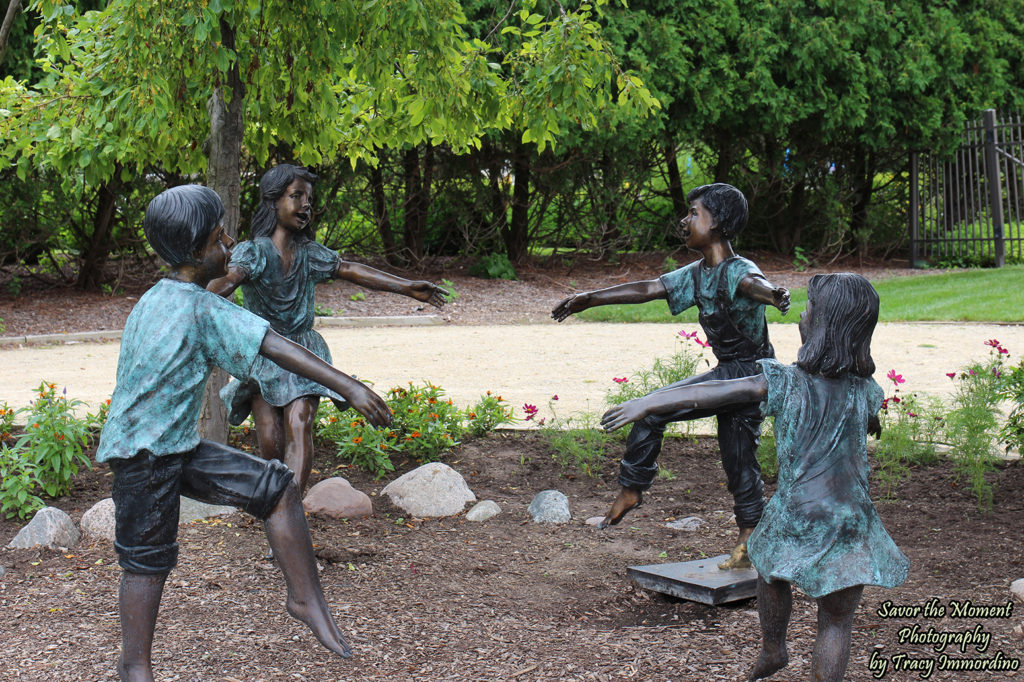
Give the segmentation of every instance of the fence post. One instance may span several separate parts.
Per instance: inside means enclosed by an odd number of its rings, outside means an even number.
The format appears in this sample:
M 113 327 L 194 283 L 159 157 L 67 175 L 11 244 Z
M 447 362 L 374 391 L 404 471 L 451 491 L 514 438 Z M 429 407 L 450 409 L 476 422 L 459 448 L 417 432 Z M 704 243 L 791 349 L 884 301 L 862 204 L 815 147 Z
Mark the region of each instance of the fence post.
M 984 113 L 985 136 L 984 141 L 986 177 L 989 188 L 989 200 L 993 226 L 993 235 L 995 250 L 996 267 L 1003 267 L 1005 263 L 1004 219 L 1001 188 L 1002 184 L 1000 176 L 997 150 L 996 127 L 996 110 L 987 108 Z
M 909 264 L 910 268 L 918 267 L 920 229 L 919 200 L 919 156 L 917 151 L 910 153 L 910 178 L 909 191 L 910 195 L 909 216 L 910 249 Z

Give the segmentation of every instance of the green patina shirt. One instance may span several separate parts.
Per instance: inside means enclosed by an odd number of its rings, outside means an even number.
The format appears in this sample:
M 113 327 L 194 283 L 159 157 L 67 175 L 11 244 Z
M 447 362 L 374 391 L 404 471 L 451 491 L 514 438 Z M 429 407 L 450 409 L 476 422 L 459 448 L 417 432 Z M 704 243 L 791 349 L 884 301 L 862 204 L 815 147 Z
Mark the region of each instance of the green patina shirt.
M 726 278 L 724 290 L 729 316 L 735 326 L 753 343 L 759 345 L 767 344 L 767 332 L 764 320 L 764 305 L 737 292 L 740 281 L 749 275 L 763 278 L 763 274 L 754 262 L 739 256 L 734 256 L 711 268 L 705 267 L 703 258 L 660 277 L 666 290 L 670 313 L 676 315 L 695 305 L 708 315 L 715 314 L 718 305 L 717 296 L 721 279 Z M 699 291 L 695 287 L 694 270 L 701 269 Z
M 269 323 L 195 284 L 162 279 L 142 296 L 128 317 L 122 338 L 114 392 L 107 421 L 102 432 L 96 458 L 99 463 L 115 458 L 130 458 L 145 448 L 157 456 L 190 451 L 200 443 L 197 425 L 205 384 L 213 367 L 217 365 L 236 377 L 247 377 L 269 328 Z

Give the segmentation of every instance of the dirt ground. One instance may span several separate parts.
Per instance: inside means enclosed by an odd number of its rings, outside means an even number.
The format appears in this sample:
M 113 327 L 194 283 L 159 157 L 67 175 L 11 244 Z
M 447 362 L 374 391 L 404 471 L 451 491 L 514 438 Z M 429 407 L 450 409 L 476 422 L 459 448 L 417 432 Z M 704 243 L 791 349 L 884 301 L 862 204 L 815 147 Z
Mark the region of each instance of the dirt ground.
M 375 516 L 345 522 L 309 518 L 328 599 L 356 654 L 348 661 L 333 657 L 283 611 L 284 584 L 274 564 L 261 559 L 266 549 L 261 526 L 241 513 L 180 528 L 181 560 L 168 581 L 155 637 L 156 678 L 166 680 L 740 680 L 757 654 L 759 634 L 755 599 L 715 608 L 642 590 L 626 577 L 627 566 L 697 559 L 728 551 L 735 533 L 714 440 L 670 438 L 660 461 L 676 478 L 658 480 L 641 506 L 617 527 L 600 532 L 583 521 L 604 512 L 616 493 L 615 471 L 621 444 L 612 445 L 600 477 L 591 478 L 556 464 L 542 433 L 501 432 L 457 446 L 445 460 L 464 475 L 477 498 L 497 501 L 504 513 L 484 523 L 468 522 L 462 515 L 441 519 L 408 519 L 377 494 L 383 484 L 356 470 L 341 468 L 327 450 L 319 450 L 314 479 L 341 474 L 374 497 Z M 1010 581 L 1024 575 L 1017 530 L 1024 524 L 1024 465 L 1004 464 L 992 478 L 997 486 L 994 513 L 979 513 L 969 492 L 955 482 L 947 465 L 916 470 L 899 488 L 897 501 L 877 505 L 888 530 L 911 561 L 910 579 L 897 589 L 867 588 L 855 622 L 848 680 L 871 680 L 871 658 L 937 659 L 941 654 L 928 645 L 900 642 L 906 630 L 986 633 L 992 637 L 985 651 L 951 645 L 943 653 L 953 658 L 1022 660 L 1022 605 L 1014 602 L 1011 617 L 953 617 L 950 604 L 1007 605 Z M 119 573 L 111 543 L 95 542 L 66 551 L 10 550 L 0 551 L 0 611 L 4 612 L 0 668 L 9 680 L 112 680 L 119 642 L 116 598 Z M 789 638 L 791 665 L 773 680 L 807 680 L 815 627 L 814 602 L 797 591 Z M 566 525 L 537 525 L 525 511 L 535 493 L 553 487 L 568 494 L 574 519 Z M 73 494 L 56 502 L 76 519 L 110 489 L 107 469 L 101 465 L 79 476 Z M 945 618 L 879 617 L 883 603 L 922 607 L 932 600 L 946 608 Z M 934 672 L 931 679 L 1019 679 L 1020 672 Z M 664 522 L 694 514 L 708 523 L 692 534 L 672 530 Z M 7 544 L 21 524 L 0 520 L 0 543 Z M 885 680 L 921 679 L 918 673 L 888 669 Z
M 343 521 L 309 518 L 328 599 L 356 654 L 350 661 L 334 658 L 284 612 L 284 584 L 274 563 L 264 561 L 265 543 L 260 525 L 241 514 L 181 527 L 181 560 L 168 581 L 155 637 L 156 674 L 160 680 L 741 680 L 756 655 L 760 636 L 754 599 L 716 608 L 670 598 L 639 588 L 626 577 L 628 566 L 696 559 L 727 552 L 736 533 L 714 440 L 670 438 L 660 462 L 675 478 L 658 480 L 641 507 L 615 528 L 600 532 L 583 521 L 605 511 L 617 492 L 616 463 L 623 445 L 614 443 L 597 478 L 558 466 L 541 432 L 502 432 L 457 446 L 444 460 L 463 474 L 478 498 L 497 501 L 504 513 L 486 522 L 406 518 L 377 494 L 386 482 L 340 466 L 327 450 L 319 450 L 314 479 L 340 474 L 373 497 L 376 512 L 370 519 Z M 1024 576 L 1018 529 L 1024 526 L 1024 466 L 1018 461 L 999 465 L 994 512 L 980 513 L 969 491 L 956 482 L 948 464 L 917 470 L 898 488 L 896 501 L 877 505 L 887 528 L 911 561 L 909 581 L 897 589 L 867 588 L 856 618 L 848 680 L 875 680 L 870 661 L 920 662 L 939 658 L 1024 660 L 1024 604 L 1010 601 L 1009 582 Z M 0 678 L 15 680 L 111 680 L 118 651 L 117 590 L 119 572 L 111 544 L 99 541 L 66 551 L 0 550 Z M 439 264 L 403 275 L 453 281 L 460 297 L 442 313 L 452 324 L 487 325 L 545 320 L 553 302 L 570 292 L 659 275 L 663 254 L 613 264 L 552 262 L 522 269 L 518 283 L 471 278 L 461 264 Z M 135 300 L 152 279 L 114 282 L 111 295 L 52 288 L 26 280 L 17 298 L 0 285 L 0 314 L 9 335 L 119 328 Z M 368 292 L 364 301 L 352 301 L 357 288 L 335 282 L 318 289 L 318 303 L 349 315 L 430 313 L 401 298 Z M 797 592 L 789 639 L 791 665 L 773 680 L 807 680 L 815 627 L 814 602 Z M 109 495 L 109 472 L 99 466 L 78 476 L 73 494 L 53 502 L 77 520 L 93 503 Z M 525 510 L 536 493 L 553 487 L 569 495 L 574 521 L 564 525 L 536 525 Z M 903 642 L 915 632 L 991 634 L 988 647 L 951 645 L 941 653 L 926 643 Z M 817 269 L 797 274 L 786 261 L 755 256 L 770 279 L 786 286 L 802 286 Z M 827 269 L 858 271 L 873 279 L 911 272 L 891 263 L 837 263 Z M 882 603 L 921 608 L 934 599 L 945 615 L 881 617 Z M 1024 672 L 934 672 L 929 679 L 1022 679 Z M 670 530 L 665 521 L 692 515 L 708 523 L 693 534 Z M 952 611 L 966 605 L 1012 607 L 1010 617 Z M 0 545 L 5 545 L 23 524 L 4 519 L 0 524 Z M 917 670 L 893 671 L 891 662 L 883 679 L 925 679 Z M 396 475 L 416 465 L 405 462 Z

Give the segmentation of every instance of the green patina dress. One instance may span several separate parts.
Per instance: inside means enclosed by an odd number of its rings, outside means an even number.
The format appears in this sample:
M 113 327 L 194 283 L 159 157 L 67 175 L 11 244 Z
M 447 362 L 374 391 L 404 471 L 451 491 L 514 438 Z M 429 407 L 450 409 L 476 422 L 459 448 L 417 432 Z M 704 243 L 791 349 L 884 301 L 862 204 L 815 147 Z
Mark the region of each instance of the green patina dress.
M 249 277 L 241 287 L 246 309 L 270 322 L 271 328 L 286 338 L 308 349 L 328 363 L 333 363 L 330 351 L 321 335 L 313 329 L 314 317 L 314 290 L 317 283 L 331 279 L 341 259 L 336 252 L 314 241 L 297 242 L 290 272 L 285 272 L 280 254 L 268 236 L 240 243 L 233 252 L 229 267 L 244 270 Z M 255 362 L 248 381 L 231 381 L 220 393 L 228 409 L 230 423 L 241 424 L 251 410 L 251 400 L 258 394 L 271 405 L 282 407 L 303 396 L 322 396 L 343 401 L 342 396 L 318 383 L 299 376 L 260 356 Z
M 834 379 L 808 374 L 795 365 L 785 366 L 772 359 L 758 360 L 768 384 L 768 393 L 761 407 L 764 416 L 774 416 L 779 469 L 778 485 L 747 545 L 753 566 L 766 581 L 783 580 L 795 584 L 811 597 L 821 597 L 855 585 L 899 586 L 906 580 L 910 563 L 885 530 L 869 496 L 866 439 L 868 418 L 879 410 L 884 393 L 874 380 L 851 375 Z

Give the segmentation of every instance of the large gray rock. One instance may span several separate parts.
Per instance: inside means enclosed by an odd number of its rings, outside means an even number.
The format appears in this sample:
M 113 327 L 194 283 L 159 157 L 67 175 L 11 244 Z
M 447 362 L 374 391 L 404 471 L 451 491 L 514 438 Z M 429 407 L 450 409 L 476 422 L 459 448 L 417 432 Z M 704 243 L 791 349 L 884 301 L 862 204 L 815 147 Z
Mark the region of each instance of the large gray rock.
M 1022 601 L 1024 601 L 1024 578 L 1015 580 L 1011 584 L 1011 590 L 1012 594 Z
M 183 496 L 180 498 L 179 519 L 179 523 L 183 524 L 206 518 L 229 515 L 238 510 L 232 506 L 214 505 L 201 502 L 187 497 Z
M 476 497 L 469 488 L 462 476 L 452 468 L 442 463 L 436 462 L 423 465 L 405 474 L 386 486 L 382 492 L 390 498 L 391 502 L 413 517 L 421 518 L 450 516 L 460 513 L 464 508 L 466 503 L 476 501 Z
M 353 488 L 351 484 L 343 477 L 333 477 L 319 482 L 310 489 L 303 501 L 304 510 L 310 513 L 322 514 L 332 518 L 340 519 L 344 518 L 359 519 L 367 517 L 373 514 L 372 502 L 368 495 Z
M 495 502 L 491 500 L 484 500 L 473 506 L 466 514 L 466 519 L 470 521 L 485 521 L 497 515 L 501 512 L 500 506 Z
M 106 498 L 98 502 L 83 515 L 80 523 L 80 527 L 83 534 L 92 538 L 111 541 L 115 540 L 115 507 L 112 498 Z
M 56 549 L 65 549 L 77 545 L 81 538 L 81 534 L 69 515 L 56 507 L 46 507 L 36 513 L 33 518 L 15 537 L 6 548 L 30 548 L 40 546 Z
M 536 495 L 528 508 L 534 522 L 541 523 L 568 523 L 571 519 L 568 497 L 558 490 L 545 490 Z

